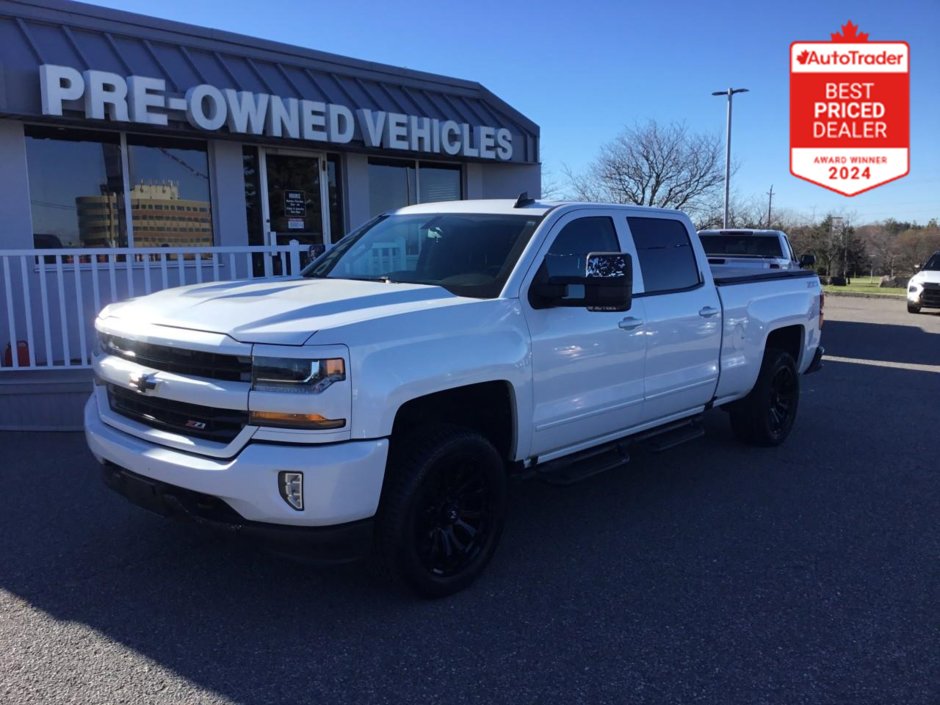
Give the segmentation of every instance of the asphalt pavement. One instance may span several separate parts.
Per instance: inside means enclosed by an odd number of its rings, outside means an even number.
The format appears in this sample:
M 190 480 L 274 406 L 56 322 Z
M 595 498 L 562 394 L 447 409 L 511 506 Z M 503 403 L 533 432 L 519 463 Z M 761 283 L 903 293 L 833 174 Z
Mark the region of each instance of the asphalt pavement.
M 785 446 L 773 450 L 738 445 L 721 410 L 706 415 L 707 437 L 658 455 L 640 453 L 627 467 L 563 488 L 532 482 L 512 486 L 509 524 L 493 563 L 474 587 L 452 598 L 427 602 L 393 590 L 363 566 L 321 567 L 296 564 L 146 513 L 106 490 L 80 433 L 0 434 L 0 704 L 33 703 L 740 703 L 937 704 L 940 695 L 940 313 L 909 315 L 900 301 L 828 297 L 823 341 L 830 357 L 821 373 L 804 378 L 797 426 Z

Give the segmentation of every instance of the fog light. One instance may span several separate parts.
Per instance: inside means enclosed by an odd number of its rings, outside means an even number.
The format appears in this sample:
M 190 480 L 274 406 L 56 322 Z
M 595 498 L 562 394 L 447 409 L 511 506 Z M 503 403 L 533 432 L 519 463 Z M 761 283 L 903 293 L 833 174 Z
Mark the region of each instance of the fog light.
M 281 497 L 294 509 L 298 511 L 303 511 L 303 474 L 300 472 L 287 472 L 283 471 L 278 473 L 278 486 Z

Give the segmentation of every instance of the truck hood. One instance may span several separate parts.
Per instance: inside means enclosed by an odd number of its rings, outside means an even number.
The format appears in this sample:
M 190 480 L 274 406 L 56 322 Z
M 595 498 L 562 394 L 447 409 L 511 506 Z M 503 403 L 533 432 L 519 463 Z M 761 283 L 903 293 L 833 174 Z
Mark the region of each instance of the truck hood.
M 456 296 L 438 286 L 334 279 L 289 279 L 280 280 L 216 282 L 169 289 L 109 306 L 102 313 L 103 318 L 125 319 L 164 326 L 224 334 L 240 342 L 251 343 L 302 345 L 319 330 L 440 306 L 453 305 L 473 300 Z

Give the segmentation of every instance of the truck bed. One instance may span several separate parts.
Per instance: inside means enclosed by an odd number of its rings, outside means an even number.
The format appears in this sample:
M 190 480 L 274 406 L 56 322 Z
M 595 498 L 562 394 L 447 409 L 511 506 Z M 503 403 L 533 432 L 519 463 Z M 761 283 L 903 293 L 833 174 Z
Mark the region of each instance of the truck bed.
M 716 286 L 725 286 L 748 283 L 785 279 L 812 278 L 817 276 L 814 271 L 801 269 L 787 270 L 759 270 L 743 268 L 739 269 L 712 266 L 711 269 Z
M 775 270 L 771 271 L 733 270 L 722 271 L 714 279 L 722 303 L 724 324 L 721 351 L 720 376 L 716 394 L 716 404 L 724 400 L 740 397 L 750 391 L 756 380 L 768 330 L 790 326 L 804 328 L 799 355 L 795 356 L 798 369 L 801 373 L 808 369 L 820 340 L 818 321 L 821 303 L 819 279 L 812 270 Z

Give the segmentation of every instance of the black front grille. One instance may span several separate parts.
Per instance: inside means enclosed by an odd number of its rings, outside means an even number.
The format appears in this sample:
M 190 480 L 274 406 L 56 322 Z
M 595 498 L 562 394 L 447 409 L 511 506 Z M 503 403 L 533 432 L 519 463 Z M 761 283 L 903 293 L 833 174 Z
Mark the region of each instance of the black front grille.
M 224 443 L 230 443 L 247 423 L 247 412 L 209 407 L 153 397 L 114 385 L 110 383 L 107 387 L 110 408 L 118 414 L 155 428 L 193 437 Z
M 249 357 L 244 357 L 184 349 L 146 343 L 103 333 L 98 336 L 103 353 L 130 360 L 153 369 L 200 377 L 233 381 L 251 381 L 251 361 Z
M 923 284 L 923 289 L 921 297 L 922 305 L 930 307 L 940 307 L 940 283 L 927 282 Z

